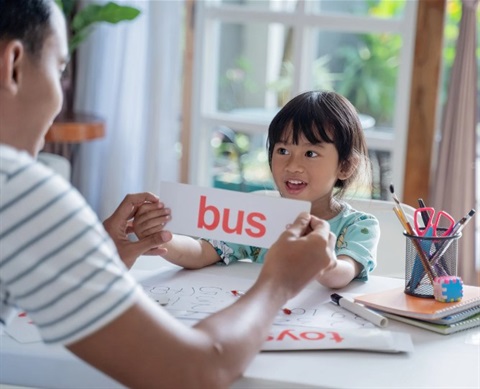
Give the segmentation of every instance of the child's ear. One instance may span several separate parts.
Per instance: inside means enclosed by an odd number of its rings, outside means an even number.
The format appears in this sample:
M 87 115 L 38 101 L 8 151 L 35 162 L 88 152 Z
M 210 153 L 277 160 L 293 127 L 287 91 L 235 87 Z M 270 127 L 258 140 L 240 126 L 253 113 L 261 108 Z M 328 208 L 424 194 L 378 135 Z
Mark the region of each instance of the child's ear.
M 350 178 L 350 176 L 354 173 L 358 166 L 359 162 L 359 158 L 355 156 L 354 156 L 347 160 L 343 161 L 340 166 L 338 177 L 338 179 L 343 180 Z
M 24 45 L 18 40 L 12 40 L 5 44 L 0 46 L 0 89 L 9 92 L 13 94 L 17 94 L 21 75 L 21 67 L 24 56 Z

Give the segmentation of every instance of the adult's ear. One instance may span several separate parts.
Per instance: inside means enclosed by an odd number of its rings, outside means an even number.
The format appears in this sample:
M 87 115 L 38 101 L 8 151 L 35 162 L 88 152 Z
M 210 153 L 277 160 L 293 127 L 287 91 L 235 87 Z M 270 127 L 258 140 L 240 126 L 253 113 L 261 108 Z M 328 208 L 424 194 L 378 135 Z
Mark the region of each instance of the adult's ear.
M 25 49 L 20 40 L 13 40 L 6 42 L 0 42 L 0 89 L 9 92 L 13 94 L 17 94 L 22 74 L 21 73 L 21 67 L 25 54 Z

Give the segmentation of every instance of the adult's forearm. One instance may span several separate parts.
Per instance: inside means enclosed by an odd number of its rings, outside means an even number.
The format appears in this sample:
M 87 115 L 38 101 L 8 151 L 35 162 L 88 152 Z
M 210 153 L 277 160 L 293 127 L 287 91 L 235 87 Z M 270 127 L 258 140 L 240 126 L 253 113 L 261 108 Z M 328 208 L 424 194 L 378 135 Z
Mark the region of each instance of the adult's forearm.
M 197 324 L 195 328 L 207 333 L 218 346 L 219 352 L 216 356 L 217 360 L 212 365 L 220 365 L 224 371 L 228 373 L 228 379 L 234 379 L 242 374 L 248 365 L 261 348 L 267 337 L 275 316 L 287 301 L 287 297 L 283 287 L 265 283 L 256 283 L 246 294 L 238 299 L 235 303 L 223 310 L 210 316 Z
M 285 302 L 283 288 L 264 283 L 255 286 L 232 305 L 208 317 L 191 328 L 179 323 L 167 313 L 145 298 L 118 318 L 93 334 L 69 346 L 69 349 L 81 358 L 127 386 L 137 388 L 146 387 L 193 387 L 228 388 L 244 371 L 261 347 L 266 338 L 275 315 Z

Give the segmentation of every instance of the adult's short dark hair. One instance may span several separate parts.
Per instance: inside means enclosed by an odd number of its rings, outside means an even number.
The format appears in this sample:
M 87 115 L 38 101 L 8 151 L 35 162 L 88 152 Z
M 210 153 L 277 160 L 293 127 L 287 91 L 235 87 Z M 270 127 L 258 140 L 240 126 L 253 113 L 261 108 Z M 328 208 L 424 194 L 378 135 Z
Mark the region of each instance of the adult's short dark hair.
M 43 46 L 45 40 L 51 30 L 50 19 L 53 0 L 0 0 L 0 40 L 9 40 L 18 39 L 23 43 L 28 53 L 32 55 L 39 55 Z

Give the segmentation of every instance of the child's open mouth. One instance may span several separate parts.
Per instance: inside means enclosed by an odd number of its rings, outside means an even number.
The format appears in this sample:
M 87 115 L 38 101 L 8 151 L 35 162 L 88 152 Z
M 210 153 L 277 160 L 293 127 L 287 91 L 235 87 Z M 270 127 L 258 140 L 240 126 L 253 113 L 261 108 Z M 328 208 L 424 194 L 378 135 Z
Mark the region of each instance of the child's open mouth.
M 299 180 L 287 180 L 285 183 L 285 185 L 287 189 L 290 193 L 297 192 L 298 192 L 304 189 L 307 185 L 307 183 L 303 181 Z

